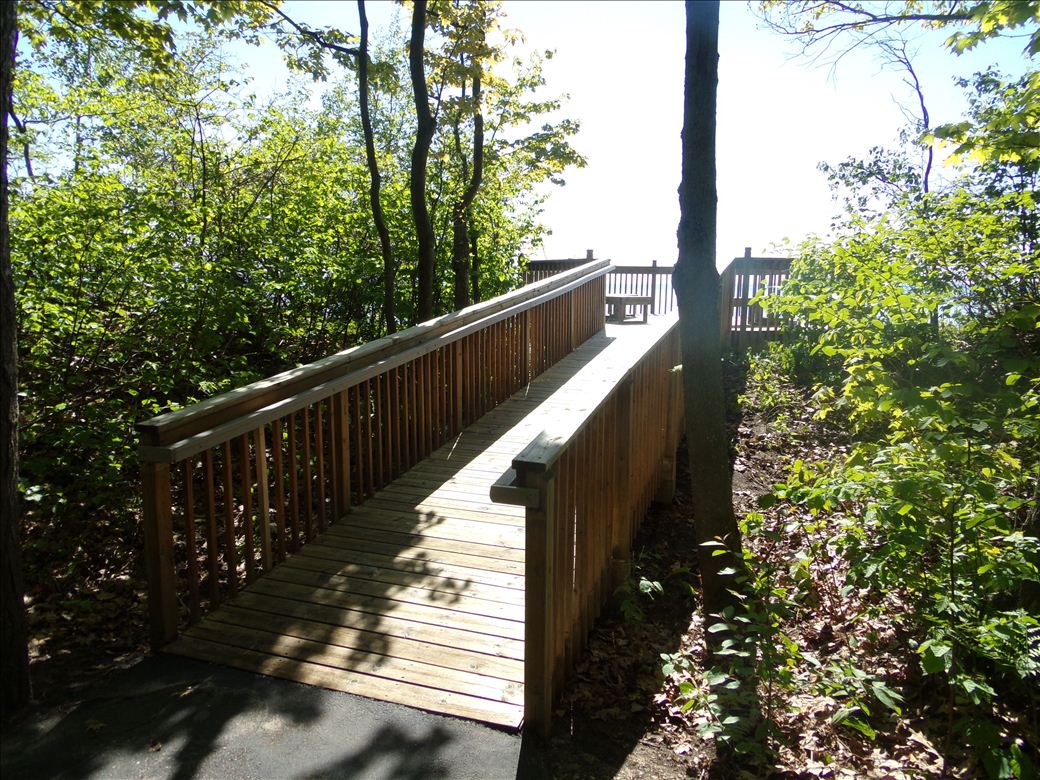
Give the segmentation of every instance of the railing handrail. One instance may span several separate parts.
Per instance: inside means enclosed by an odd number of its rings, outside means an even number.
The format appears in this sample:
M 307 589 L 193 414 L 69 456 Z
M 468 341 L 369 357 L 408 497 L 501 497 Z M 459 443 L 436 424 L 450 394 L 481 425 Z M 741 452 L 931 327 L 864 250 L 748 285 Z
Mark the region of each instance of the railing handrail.
M 720 274 L 726 274 L 766 272 L 786 272 L 790 267 L 792 259 L 787 257 L 758 257 L 745 256 L 734 258 Z
M 166 413 L 137 424 L 142 441 L 141 454 L 143 459 L 153 462 L 172 462 L 204 450 L 212 442 L 249 430 L 310 403 L 318 392 L 330 394 L 363 379 L 368 371 L 373 375 L 393 366 L 397 356 L 402 363 L 415 357 L 415 352 L 431 351 L 476 329 L 530 308 L 610 272 L 612 268 L 610 260 L 592 260 L 572 269 L 489 300 L 417 325 L 390 336 L 347 349 L 316 361 L 237 388 L 176 411 Z
M 645 272 L 669 274 L 674 270 L 674 265 L 659 265 L 656 261 L 646 264 L 623 264 L 613 263 L 613 271 L 617 273 L 626 273 Z M 568 258 L 564 259 L 534 260 L 527 261 L 527 270 L 537 270 L 541 268 L 549 268 L 569 266 L 574 267 L 588 262 L 587 258 L 577 259 Z
M 670 265 L 666 266 L 658 265 L 654 264 L 650 265 L 622 265 L 614 264 L 613 269 L 613 273 L 643 273 L 671 275 L 675 267 Z
M 544 429 L 513 458 L 512 465 L 513 472 L 544 473 L 551 472 L 553 465 L 560 456 L 581 433 L 584 428 L 610 398 L 618 386 L 624 383 L 639 368 L 638 364 L 629 365 L 624 373 L 609 381 L 600 382 L 598 391 L 592 390 L 585 394 L 586 399 L 592 402 L 581 415 L 570 415 L 562 425 L 558 423 L 549 429 Z M 660 333 L 658 341 L 667 338 L 672 331 L 678 327 L 677 312 L 671 324 Z

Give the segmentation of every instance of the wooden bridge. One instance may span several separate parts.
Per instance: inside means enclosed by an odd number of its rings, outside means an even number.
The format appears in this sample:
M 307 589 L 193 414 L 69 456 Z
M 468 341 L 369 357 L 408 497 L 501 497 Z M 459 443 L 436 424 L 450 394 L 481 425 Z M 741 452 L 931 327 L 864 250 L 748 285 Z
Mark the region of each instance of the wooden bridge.
M 152 646 L 168 652 L 511 728 L 548 729 L 552 702 L 575 664 L 599 610 L 625 576 L 632 539 L 651 499 L 670 495 L 681 414 L 678 331 L 671 292 L 657 296 L 658 269 L 619 278 L 609 262 L 589 259 L 503 296 L 140 424 Z M 655 284 L 648 325 L 603 325 L 608 284 Z

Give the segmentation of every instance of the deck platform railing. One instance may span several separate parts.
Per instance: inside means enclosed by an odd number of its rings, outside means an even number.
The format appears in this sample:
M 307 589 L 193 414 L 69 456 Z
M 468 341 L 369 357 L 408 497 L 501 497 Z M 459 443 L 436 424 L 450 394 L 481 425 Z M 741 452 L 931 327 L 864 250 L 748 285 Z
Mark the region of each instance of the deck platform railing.
M 739 350 L 756 347 L 781 337 L 779 322 L 757 302 L 752 302 L 759 293 L 768 296 L 776 293 L 790 275 L 791 258 L 752 257 L 748 247 L 743 257 L 736 258 L 720 273 L 720 335 L 724 349 Z M 658 266 L 655 261 L 650 265 L 615 265 L 607 279 L 607 296 L 642 296 L 651 298 L 651 312 L 664 315 L 678 307 L 672 282 L 673 266 Z M 530 283 L 576 267 L 587 260 L 563 259 L 529 261 L 524 280 Z
M 601 610 L 625 576 L 634 535 L 652 499 L 670 500 L 675 478 L 675 454 L 681 428 L 682 406 L 680 375 L 672 369 L 680 362 L 678 326 L 674 316 L 655 342 L 614 376 L 600 376 L 589 387 L 584 407 L 556 421 L 513 458 L 513 466 L 491 490 L 496 501 L 526 506 L 525 621 L 525 727 L 546 735 L 549 729 L 552 705 L 581 657 L 589 633 Z
M 676 300 L 671 278 L 673 266 L 660 266 L 654 261 L 649 265 L 614 265 L 607 279 L 606 296 L 642 296 L 650 299 L 650 311 L 655 314 L 666 314 L 676 309 Z M 588 261 L 587 259 L 562 259 L 560 260 L 541 260 L 529 261 L 525 273 L 525 283 L 531 283 L 574 268 Z M 587 256 L 592 257 L 592 249 Z
M 766 296 L 776 294 L 790 275 L 791 258 L 752 257 L 748 247 L 743 257 L 735 258 L 720 275 L 720 333 L 724 348 L 737 350 L 760 346 L 769 341 L 780 338 L 780 324 L 759 302 L 752 302 L 759 294 Z
M 360 503 L 603 328 L 608 261 L 591 261 L 510 293 L 139 424 L 144 499 L 143 516 L 152 644 L 157 649 L 175 639 L 182 625 L 192 623 L 249 584 Z

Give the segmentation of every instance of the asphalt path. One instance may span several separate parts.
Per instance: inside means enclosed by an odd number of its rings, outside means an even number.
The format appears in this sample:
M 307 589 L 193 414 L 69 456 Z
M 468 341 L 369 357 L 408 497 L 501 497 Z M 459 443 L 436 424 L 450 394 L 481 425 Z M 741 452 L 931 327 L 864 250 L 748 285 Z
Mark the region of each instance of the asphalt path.
M 34 717 L 6 730 L 0 738 L 0 772 L 5 780 L 57 778 L 158 778 L 281 779 L 356 778 L 366 780 L 428 780 L 435 779 L 512 780 L 544 777 L 541 760 L 519 735 L 408 708 L 171 656 L 157 655 L 116 673 L 94 688 L 77 707 L 64 716 Z

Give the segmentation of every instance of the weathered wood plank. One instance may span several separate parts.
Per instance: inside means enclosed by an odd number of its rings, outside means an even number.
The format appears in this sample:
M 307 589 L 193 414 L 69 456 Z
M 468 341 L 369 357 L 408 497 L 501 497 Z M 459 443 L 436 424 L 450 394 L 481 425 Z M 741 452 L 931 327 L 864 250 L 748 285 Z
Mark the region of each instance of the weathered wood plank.
M 339 523 L 327 533 L 328 538 L 338 537 L 385 543 L 404 549 L 428 551 L 431 557 L 436 557 L 436 551 L 443 551 L 475 556 L 488 557 L 498 560 L 517 561 L 522 563 L 524 559 L 523 549 L 518 549 L 501 544 L 489 543 L 482 538 L 478 541 L 468 541 L 474 537 L 460 534 L 455 538 L 444 539 L 417 533 L 409 533 L 407 529 L 395 530 L 365 527 L 362 521 L 356 524 Z
M 272 575 L 278 579 L 316 587 L 320 586 L 331 590 L 385 598 L 443 608 L 515 621 L 524 620 L 522 606 L 480 598 L 465 589 L 452 592 L 441 592 L 394 583 L 380 582 L 297 567 L 291 562 L 279 567 Z
M 268 582 L 265 578 L 257 581 L 250 590 L 239 595 L 234 604 L 238 606 L 290 617 L 295 617 L 333 625 L 359 628 L 392 637 L 412 639 L 450 648 L 461 647 L 491 656 L 523 660 L 523 642 L 515 639 L 496 637 L 466 630 L 433 625 L 408 619 L 326 604 L 301 601 L 254 589 Z M 267 590 L 278 590 L 277 586 Z
M 265 630 L 209 621 L 185 632 L 186 637 L 323 665 L 391 680 L 519 705 L 522 695 L 522 685 L 487 677 L 471 672 L 450 669 L 430 663 L 398 658 L 391 654 L 383 654 Z
M 459 578 L 426 573 L 420 580 L 411 574 L 390 568 L 312 557 L 305 554 L 298 554 L 287 561 L 285 565 L 341 576 L 391 584 L 403 588 L 415 588 L 433 591 L 448 600 L 462 594 L 471 597 L 513 605 L 523 605 L 524 593 L 518 589 L 463 580 Z
M 269 676 L 277 677 L 441 713 L 451 713 L 474 720 L 517 729 L 522 719 L 522 707 L 384 679 L 325 666 L 205 641 L 200 639 L 182 639 L 169 646 L 170 651 L 200 660 L 226 665 Z
M 329 533 L 322 536 L 321 543 L 325 546 L 376 554 L 403 559 L 410 559 L 437 564 L 466 567 L 483 571 L 522 575 L 524 562 L 486 555 L 480 555 L 442 550 L 431 550 L 409 545 L 404 545 L 362 538 L 357 535 Z
M 296 581 L 296 577 L 273 572 L 269 576 L 262 578 L 251 592 L 361 612 L 465 631 L 470 631 L 495 637 L 523 640 L 523 623 L 519 621 L 487 615 L 479 615 L 452 609 L 448 606 L 418 603 L 394 598 L 392 593 L 372 595 L 319 584 L 302 584 Z

